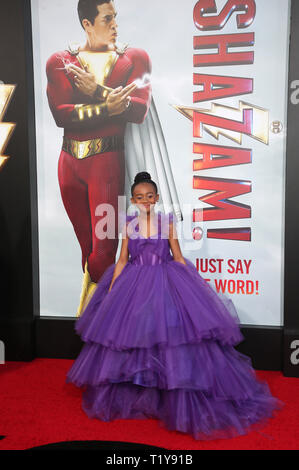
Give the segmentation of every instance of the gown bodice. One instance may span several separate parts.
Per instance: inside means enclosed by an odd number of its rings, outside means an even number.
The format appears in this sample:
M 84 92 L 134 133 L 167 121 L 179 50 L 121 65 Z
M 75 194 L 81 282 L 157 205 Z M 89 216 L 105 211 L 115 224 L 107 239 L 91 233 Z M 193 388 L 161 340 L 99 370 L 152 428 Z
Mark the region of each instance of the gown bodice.
M 174 217 L 173 213 L 165 214 L 158 212 L 156 220 L 157 232 L 153 235 L 147 238 L 143 237 L 139 232 L 139 226 L 137 217 L 135 215 L 125 217 L 128 224 L 128 238 L 129 236 L 128 248 L 130 256 L 128 262 L 134 265 L 155 265 L 164 263 L 173 260 L 173 257 L 170 252 L 170 246 L 168 237 L 169 229 L 169 223 L 173 221 Z

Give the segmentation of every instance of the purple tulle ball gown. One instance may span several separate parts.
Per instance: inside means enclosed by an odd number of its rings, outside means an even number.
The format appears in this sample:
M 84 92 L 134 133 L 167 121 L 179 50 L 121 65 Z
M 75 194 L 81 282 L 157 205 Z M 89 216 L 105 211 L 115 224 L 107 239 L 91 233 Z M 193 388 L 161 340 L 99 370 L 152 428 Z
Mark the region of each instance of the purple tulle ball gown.
M 271 395 L 268 385 L 257 378 L 250 359 L 233 348 L 244 339 L 240 331 L 238 316 L 231 300 L 216 293 L 199 274 L 191 261 L 184 257 L 186 265 L 173 259 L 165 229 L 168 220 L 175 220 L 175 215 L 158 212 L 158 234 L 147 238 L 140 235 L 128 238 L 129 260 L 109 291 L 115 264 L 109 266 L 100 279 L 92 298 L 80 318 L 76 321 L 75 330 L 85 344 L 67 374 L 66 381 L 83 388 L 82 406 L 88 417 L 108 421 L 119 419 L 137 419 L 156 418 L 160 426 L 167 429 L 190 434 L 196 439 L 208 439 L 227 438 L 244 434 L 262 424 L 284 405 Z M 137 220 L 136 216 L 126 216 L 127 223 Z

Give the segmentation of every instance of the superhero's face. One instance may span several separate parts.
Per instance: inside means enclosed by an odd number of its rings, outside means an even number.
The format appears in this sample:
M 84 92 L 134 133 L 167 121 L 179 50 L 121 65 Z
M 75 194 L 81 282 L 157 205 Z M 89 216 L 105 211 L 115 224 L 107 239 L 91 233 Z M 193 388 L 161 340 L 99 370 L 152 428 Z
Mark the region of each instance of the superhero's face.
M 140 183 L 135 186 L 133 196 L 130 201 L 139 208 L 141 212 L 150 212 L 150 210 L 154 208 L 155 203 L 159 200 L 159 194 L 156 193 L 154 188 L 152 184 L 148 183 Z
M 103 4 L 97 6 L 98 14 L 95 18 L 94 24 L 90 24 L 92 23 L 85 18 L 82 22 L 86 32 L 89 36 L 91 40 L 93 47 L 98 47 L 107 46 L 116 42 L 117 34 L 117 30 L 116 15 L 117 15 L 113 1 Z

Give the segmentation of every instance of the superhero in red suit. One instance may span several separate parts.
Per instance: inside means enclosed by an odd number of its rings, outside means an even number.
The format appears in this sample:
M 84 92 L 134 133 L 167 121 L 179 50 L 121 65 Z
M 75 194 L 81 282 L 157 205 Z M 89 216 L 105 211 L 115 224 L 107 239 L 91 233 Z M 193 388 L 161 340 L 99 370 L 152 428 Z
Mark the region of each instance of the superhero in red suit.
M 123 141 L 127 122 L 142 123 L 149 109 L 151 96 L 151 88 L 149 84 L 139 88 L 134 82 L 150 73 L 151 69 L 150 59 L 144 50 L 132 48 L 120 48 L 116 46 L 117 26 L 115 19 L 116 13 L 113 1 L 80 0 L 78 6 L 80 21 L 86 32 L 87 41 L 84 47 L 71 47 L 66 51 L 54 53 L 48 60 L 46 69 L 48 81 L 47 90 L 49 105 L 57 126 L 64 128 L 63 148 L 60 154 L 58 166 L 58 176 L 62 200 L 73 227 L 82 251 L 83 286 L 77 316 L 79 316 L 98 280 L 107 267 L 115 262 L 115 257 L 118 245 L 118 229 L 114 238 L 99 239 L 96 234 L 96 225 L 101 219 L 96 213 L 96 208 L 103 203 L 113 205 L 115 213 L 115 226 L 117 230 L 118 212 L 118 195 L 124 195 L 125 173 L 125 165 Z

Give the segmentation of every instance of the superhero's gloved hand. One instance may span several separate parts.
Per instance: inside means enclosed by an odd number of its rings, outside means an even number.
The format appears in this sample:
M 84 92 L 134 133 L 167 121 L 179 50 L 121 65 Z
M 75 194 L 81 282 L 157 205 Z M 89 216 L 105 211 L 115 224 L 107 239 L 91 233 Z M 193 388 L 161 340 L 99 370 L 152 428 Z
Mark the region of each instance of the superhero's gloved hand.
M 109 116 L 118 115 L 122 113 L 127 109 L 130 104 L 131 99 L 130 96 L 134 91 L 137 87 L 137 84 L 133 82 L 125 87 L 119 87 L 110 92 L 108 95 L 106 102 L 107 107 Z
M 97 89 L 97 85 L 95 77 L 92 73 L 88 71 L 88 65 L 84 66 L 84 70 L 74 64 L 68 64 L 68 70 L 74 74 L 74 85 L 78 88 L 80 92 L 88 96 L 93 97 Z
M 107 119 L 107 117 L 122 114 L 130 105 L 130 95 L 137 87 L 136 83 L 132 83 L 127 86 L 123 88 L 121 86 L 113 90 L 109 93 L 105 102 L 96 104 L 84 104 L 76 105 L 72 114 L 72 122 L 78 122 L 94 120 L 98 120 Z

